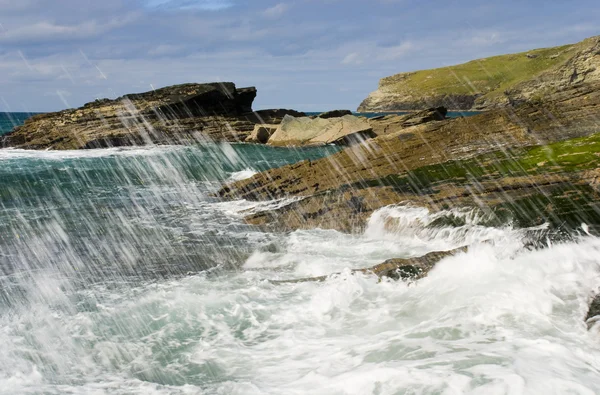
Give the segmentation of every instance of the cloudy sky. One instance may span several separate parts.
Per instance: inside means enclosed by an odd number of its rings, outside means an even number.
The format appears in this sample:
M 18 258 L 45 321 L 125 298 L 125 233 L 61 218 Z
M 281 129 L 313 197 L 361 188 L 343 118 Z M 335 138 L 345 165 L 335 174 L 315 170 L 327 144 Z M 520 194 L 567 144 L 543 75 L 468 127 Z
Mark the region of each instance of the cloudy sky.
M 255 86 L 259 89 L 254 108 L 291 108 L 308 111 L 342 108 L 355 109 L 363 98 L 376 87 L 380 78 L 397 72 L 455 64 L 479 57 L 575 42 L 589 36 L 600 34 L 600 5 L 597 0 L 494 1 L 356 0 L 0 0 L 0 111 L 48 111 L 79 106 L 96 98 L 113 98 L 126 93 L 146 91 L 156 87 L 186 82 L 232 81 L 239 86 Z

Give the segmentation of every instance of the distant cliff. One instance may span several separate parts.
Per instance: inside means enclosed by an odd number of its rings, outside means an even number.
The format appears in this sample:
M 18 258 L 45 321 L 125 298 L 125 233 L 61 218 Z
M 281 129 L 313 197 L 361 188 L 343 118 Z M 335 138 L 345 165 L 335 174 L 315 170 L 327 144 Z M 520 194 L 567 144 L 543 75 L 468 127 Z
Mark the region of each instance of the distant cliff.
M 251 132 L 257 123 L 279 123 L 286 114 L 300 116 L 305 114 L 290 110 L 272 110 L 252 111 L 252 104 L 257 92 L 254 87 L 238 88 L 231 82 L 223 83 L 189 84 L 171 86 L 139 94 L 129 94 L 113 100 L 103 99 L 88 103 L 79 108 L 33 116 L 10 133 L 0 138 L 0 146 L 34 149 L 78 149 L 147 144 L 173 144 L 203 140 L 243 141 Z
M 474 60 L 463 64 L 435 69 L 402 73 L 381 79 L 377 90 L 373 92 L 360 104 L 358 111 L 363 112 L 418 110 L 430 107 L 443 106 L 451 110 L 482 110 L 527 101 L 541 100 L 545 94 L 583 82 L 600 81 L 600 36 L 594 36 L 576 44 L 533 50 L 521 53 L 497 56 Z

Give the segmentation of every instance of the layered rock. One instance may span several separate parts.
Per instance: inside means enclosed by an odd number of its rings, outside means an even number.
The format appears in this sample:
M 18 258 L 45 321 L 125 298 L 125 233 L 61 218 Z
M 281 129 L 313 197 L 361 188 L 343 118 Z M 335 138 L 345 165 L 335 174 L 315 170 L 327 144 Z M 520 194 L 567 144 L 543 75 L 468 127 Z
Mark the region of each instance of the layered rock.
M 600 80 L 600 36 L 589 38 L 576 44 L 480 59 L 463 64 L 436 69 L 402 73 L 381 79 L 377 90 L 371 93 L 357 109 L 362 112 L 399 111 L 419 110 L 430 107 L 443 106 L 452 110 L 481 110 L 504 106 L 527 100 L 538 100 L 557 89 L 564 89 L 583 82 L 593 83 Z
M 331 144 L 349 145 L 375 136 L 369 123 L 366 119 L 350 115 L 345 115 L 341 117 L 317 118 L 285 116 L 277 129 L 269 139 L 268 144 L 274 146 L 315 146 Z
M 581 83 L 555 91 L 542 102 L 528 102 L 504 109 L 493 110 L 471 117 L 445 120 L 400 128 L 317 161 L 307 161 L 258 174 L 251 178 L 224 187 L 219 194 L 225 198 L 268 199 L 301 196 L 305 198 L 278 210 L 262 212 L 248 217 L 247 222 L 284 229 L 312 228 L 317 227 L 360 232 L 373 211 L 386 205 L 409 202 L 438 211 L 449 207 L 466 206 L 477 207 L 493 221 L 504 222 L 509 219 L 521 226 L 550 222 L 556 224 L 578 226 L 583 222 L 600 224 L 600 198 L 598 194 L 600 139 L 598 124 L 600 113 L 600 83 Z
M 444 107 L 437 107 L 403 115 L 390 115 L 380 116 L 369 119 L 369 122 L 375 134 L 379 136 L 384 135 L 391 134 L 399 130 L 433 121 L 444 120 L 448 110 Z
M 237 89 L 233 83 L 188 84 L 171 86 L 139 94 L 129 94 L 114 100 L 104 99 L 88 103 L 82 107 L 58 112 L 37 115 L 27 120 L 24 124 L 2 138 L 0 145 L 5 146 L 34 149 L 75 149 L 148 144 L 174 144 L 208 140 L 243 141 L 250 133 L 256 123 L 279 123 L 286 114 L 301 116 L 305 114 L 290 110 L 267 110 L 252 112 L 252 103 L 256 95 L 256 89 L 252 87 Z

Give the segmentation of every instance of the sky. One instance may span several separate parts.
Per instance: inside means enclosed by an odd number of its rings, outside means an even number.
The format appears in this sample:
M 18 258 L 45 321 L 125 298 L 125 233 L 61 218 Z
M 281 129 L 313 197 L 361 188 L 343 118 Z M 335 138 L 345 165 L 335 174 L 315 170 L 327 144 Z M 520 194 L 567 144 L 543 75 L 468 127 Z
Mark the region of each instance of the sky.
M 336 108 L 354 110 L 365 97 L 376 88 L 380 78 L 400 72 L 451 65 L 477 58 L 575 42 L 600 33 L 600 3 L 596 0 L 493 1 L 321 0 L 0 0 L 0 111 L 52 111 L 79 106 L 98 98 L 115 98 L 127 93 L 141 92 L 168 85 L 191 82 L 233 81 L 238 87 L 256 86 L 259 91 L 253 108 L 289 108 L 305 111 L 322 111 Z

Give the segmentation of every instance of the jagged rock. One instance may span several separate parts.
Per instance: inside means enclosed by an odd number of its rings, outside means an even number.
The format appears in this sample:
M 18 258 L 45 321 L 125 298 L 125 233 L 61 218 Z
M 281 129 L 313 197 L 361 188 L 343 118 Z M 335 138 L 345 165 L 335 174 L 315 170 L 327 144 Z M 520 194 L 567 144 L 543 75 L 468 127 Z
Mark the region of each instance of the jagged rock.
M 390 134 L 411 126 L 414 126 L 433 121 L 444 120 L 448 110 L 444 107 L 438 107 L 403 115 L 390 115 L 374 117 L 368 120 L 373 130 L 378 136 Z
M 462 247 L 447 251 L 437 251 L 428 253 L 420 257 L 408 258 L 397 258 L 389 259 L 382 263 L 369 268 L 351 270 L 354 273 L 373 274 L 380 278 L 385 277 L 397 280 L 414 281 L 426 276 L 436 263 L 447 257 L 455 255 L 460 252 L 466 252 L 468 247 Z M 311 282 L 322 282 L 331 276 L 319 276 L 314 277 L 290 280 L 272 280 L 271 282 L 277 284 Z
M 330 111 L 324 112 L 318 115 L 318 118 L 328 119 L 329 118 L 336 118 L 341 117 L 345 115 L 352 115 L 352 112 L 349 110 L 334 110 Z
M 371 127 L 367 121 L 363 118 L 350 115 L 346 115 L 338 118 L 317 118 L 285 116 L 275 133 L 271 137 L 268 142 L 269 145 L 278 146 L 314 146 L 330 144 L 350 145 L 356 142 L 375 137 Z
M 269 139 L 277 129 L 279 125 L 275 124 L 256 124 L 252 133 L 244 140 L 247 142 L 265 144 L 267 143 Z
M 209 140 L 243 141 L 258 123 L 278 124 L 286 114 L 300 115 L 304 114 L 290 110 L 265 110 L 252 112 L 251 106 L 257 91 L 254 87 L 237 89 L 233 83 L 193 84 L 176 85 L 138 94 L 129 94 L 115 100 L 103 99 L 88 103 L 79 108 L 33 116 L 11 132 L 0 139 L 0 146 L 7 146 L 32 149 L 67 149 L 100 148 L 113 146 L 155 144 L 175 144 Z

